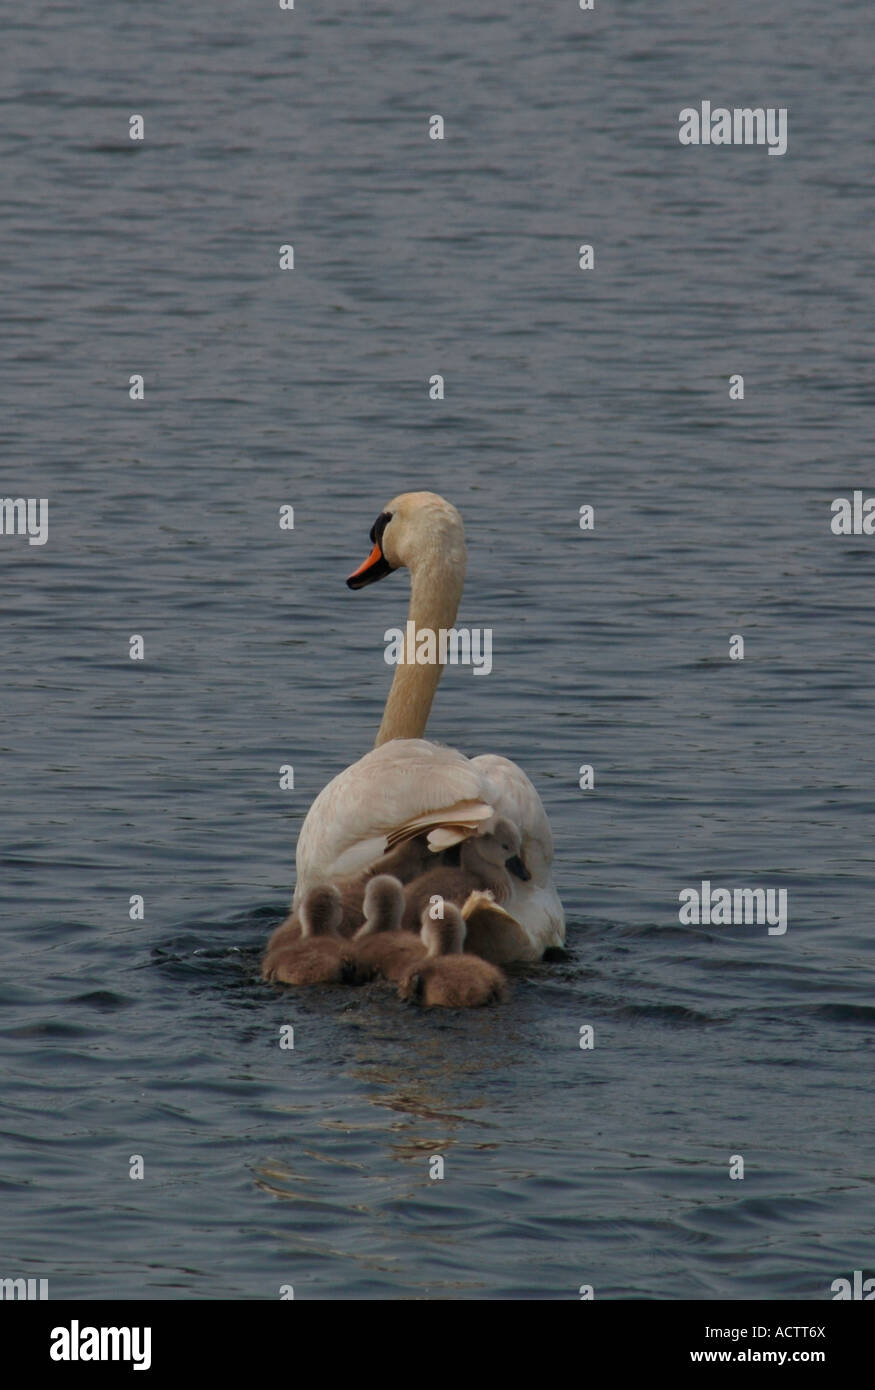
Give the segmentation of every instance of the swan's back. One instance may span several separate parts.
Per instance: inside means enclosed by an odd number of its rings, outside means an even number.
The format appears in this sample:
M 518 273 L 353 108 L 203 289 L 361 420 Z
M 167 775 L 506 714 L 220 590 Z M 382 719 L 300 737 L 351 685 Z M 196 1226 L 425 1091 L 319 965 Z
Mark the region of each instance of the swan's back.
M 297 875 L 294 906 L 313 885 L 363 873 L 385 854 L 387 838 L 395 831 L 425 817 L 435 826 L 454 825 L 454 808 L 480 806 L 480 820 L 493 813 L 511 820 L 521 832 L 520 855 L 532 879 L 526 883 L 511 875 L 511 896 L 503 906 L 522 929 L 507 959 L 538 960 L 548 947 L 562 945 L 565 938 L 564 913 L 551 876 L 553 845 L 549 823 L 538 793 L 522 769 L 501 755 L 485 754 L 469 760 L 457 750 L 420 739 L 394 739 L 379 746 L 334 778 L 315 800 L 301 829 L 296 853 Z
M 420 739 L 396 739 L 378 746 L 335 777 L 315 799 L 300 831 L 296 854 L 297 881 L 294 900 L 295 906 L 312 884 L 344 878 L 364 872 L 383 855 L 390 832 L 428 813 L 481 799 L 481 778 L 469 759 L 455 750 Z

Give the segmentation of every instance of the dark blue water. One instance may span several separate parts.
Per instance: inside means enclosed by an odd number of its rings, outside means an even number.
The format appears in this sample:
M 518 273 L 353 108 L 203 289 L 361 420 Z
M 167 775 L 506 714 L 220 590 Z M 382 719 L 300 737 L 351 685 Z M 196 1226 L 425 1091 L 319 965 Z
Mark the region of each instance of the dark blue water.
M 298 1298 L 574 1298 L 585 1283 L 600 1297 L 824 1299 L 834 1278 L 873 1266 L 873 593 L 875 538 L 831 535 L 830 502 L 873 480 L 872 13 L 863 3 L 602 5 L 327 5 L 121 4 L 20 7 L 4 24 L 0 259 L 3 452 L 0 494 L 49 498 L 49 543 L 0 537 L 2 670 L 1 1277 L 47 1277 L 51 1297 L 273 1298 L 289 1283 Z M 296 832 L 315 793 L 373 742 L 388 684 L 382 633 L 405 616 L 405 576 L 353 595 L 342 581 L 367 552 L 367 529 L 390 496 L 414 487 L 439 490 L 463 511 L 471 556 L 461 621 L 494 628 L 494 672 L 447 671 L 428 730 L 435 739 L 516 758 L 539 787 L 555 831 L 557 879 L 569 920 L 567 959 L 518 970 L 505 1008 L 440 1016 L 410 1010 L 378 987 L 283 993 L 258 982 L 259 952 L 290 898 Z M 677 112 L 701 102 L 789 107 L 789 149 L 680 147 Z M 677 893 L 701 882 L 788 889 L 790 928 L 680 926 Z M 131 113 L 145 115 L 146 141 L 127 139 Z M 595 270 L 577 269 L 580 243 L 595 245 Z M 295 245 L 295 271 L 279 272 L 279 246 Z M 729 661 L 729 635 L 745 636 L 745 661 Z M 596 507 L 595 532 L 578 529 L 581 504 Z M 427 138 L 431 114 L 445 116 L 446 140 Z M 128 660 L 130 635 L 145 637 L 145 661 Z M 745 375 L 745 401 L 728 399 L 733 372 Z M 145 377 L 145 401 L 127 398 L 131 374 Z M 446 379 L 445 401 L 427 398 L 433 372 Z M 278 529 L 281 505 L 295 506 L 295 531 Z M 595 790 L 578 789 L 582 763 L 595 766 Z M 279 790 L 282 765 L 295 766 L 295 791 Z M 295 1026 L 295 1051 L 278 1048 L 282 1025 Z M 129 919 L 132 894 L 145 897 L 145 920 Z

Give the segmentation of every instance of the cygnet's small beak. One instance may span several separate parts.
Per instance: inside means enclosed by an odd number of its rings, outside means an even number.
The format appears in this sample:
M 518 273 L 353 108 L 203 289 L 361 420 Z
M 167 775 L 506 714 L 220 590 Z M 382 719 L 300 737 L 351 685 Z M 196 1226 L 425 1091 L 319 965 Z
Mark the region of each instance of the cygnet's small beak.
M 531 875 L 518 855 L 515 855 L 506 861 L 506 866 L 509 871 L 523 881 L 530 881 Z
M 352 590 L 357 590 L 384 577 L 392 572 L 392 567 L 384 557 L 380 544 L 377 542 L 366 560 L 347 579 L 347 584 Z

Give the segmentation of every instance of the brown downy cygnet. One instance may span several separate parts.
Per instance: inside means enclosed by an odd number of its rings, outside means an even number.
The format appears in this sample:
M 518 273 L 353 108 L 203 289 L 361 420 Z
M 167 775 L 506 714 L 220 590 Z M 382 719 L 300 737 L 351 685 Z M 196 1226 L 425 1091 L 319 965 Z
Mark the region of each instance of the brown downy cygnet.
M 349 946 L 337 933 L 343 916 L 341 894 L 331 885 L 311 889 L 299 905 L 300 937 L 280 943 L 266 954 L 262 972 L 265 979 L 298 985 L 339 982 L 347 977 L 351 970 L 352 958 Z
M 499 903 L 508 900 L 511 892 L 510 873 L 526 882 L 530 876 L 519 856 L 521 842 L 518 828 L 506 818 L 498 818 L 489 832 L 466 839 L 459 848 L 459 866 L 438 865 L 410 882 L 405 890 L 405 906 L 403 925 L 407 930 L 415 930 L 421 921 L 422 914 L 434 897 L 443 898 L 445 902 L 461 906 L 473 891 L 490 891 Z
M 399 988 L 399 996 L 408 1002 L 417 1002 L 428 1007 L 435 1006 L 454 1008 L 478 1007 L 503 1000 L 506 996 L 506 978 L 499 969 L 478 957 L 464 953 L 465 923 L 458 908 L 446 903 L 443 920 L 432 920 L 426 909 L 422 916 L 422 939 L 426 948 L 425 959 L 404 977 Z
M 359 979 L 372 979 L 376 974 L 397 982 L 425 957 L 426 947 L 417 933 L 400 930 L 404 904 L 404 891 L 401 883 L 397 878 L 387 875 L 379 875 L 369 881 L 365 890 L 363 904 L 365 921 L 355 936 L 352 945 L 356 974 Z

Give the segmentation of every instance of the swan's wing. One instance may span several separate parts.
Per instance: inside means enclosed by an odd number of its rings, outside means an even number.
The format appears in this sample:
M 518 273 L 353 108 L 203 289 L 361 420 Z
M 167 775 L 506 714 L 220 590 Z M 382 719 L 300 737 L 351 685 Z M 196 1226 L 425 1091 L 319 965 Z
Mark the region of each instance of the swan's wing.
M 389 837 L 423 819 L 431 826 L 456 825 L 459 805 L 466 805 L 465 819 L 479 825 L 484 803 L 487 815 L 492 815 L 492 802 L 484 797 L 483 777 L 473 763 L 458 751 L 420 739 L 398 740 L 380 745 L 333 779 L 315 799 L 300 831 L 296 855 L 297 877 L 295 904 L 312 885 L 361 873 L 384 854 Z M 412 833 L 421 833 L 424 826 L 419 824 Z

